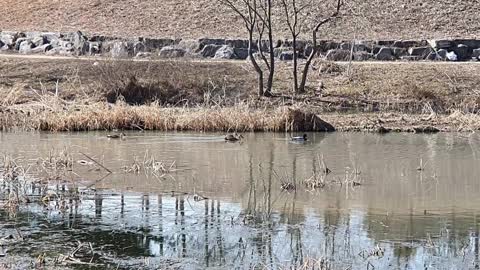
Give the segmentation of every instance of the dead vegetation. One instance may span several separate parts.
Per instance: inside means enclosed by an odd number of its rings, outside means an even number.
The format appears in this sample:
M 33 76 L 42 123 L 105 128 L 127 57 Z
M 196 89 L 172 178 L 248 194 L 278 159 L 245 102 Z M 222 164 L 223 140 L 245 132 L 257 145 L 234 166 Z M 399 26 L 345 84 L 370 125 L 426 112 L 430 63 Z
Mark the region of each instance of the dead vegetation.
M 289 63 L 281 63 L 276 79 L 275 97 L 257 99 L 251 73 L 244 71 L 250 67 L 243 63 L 218 63 L 183 61 L 175 62 L 154 62 L 108 61 L 96 63 L 89 61 L 37 60 L 10 60 L 0 63 L 0 68 L 5 71 L 0 78 L 0 130 L 16 129 L 27 130 L 70 131 L 123 129 L 221 131 L 260 131 L 315 130 L 326 124 L 313 116 L 322 114 L 322 119 L 330 123 L 339 130 L 374 130 L 409 131 L 418 126 L 433 126 L 443 131 L 452 130 L 479 130 L 478 114 L 480 105 L 479 72 L 480 66 L 471 64 L 438 63 L 396 63 L 392 64 L 354 63 L 348 68 L 344 64 L 318 61 L 313 64 L 308 92 L 302 95 L 291 96 Z

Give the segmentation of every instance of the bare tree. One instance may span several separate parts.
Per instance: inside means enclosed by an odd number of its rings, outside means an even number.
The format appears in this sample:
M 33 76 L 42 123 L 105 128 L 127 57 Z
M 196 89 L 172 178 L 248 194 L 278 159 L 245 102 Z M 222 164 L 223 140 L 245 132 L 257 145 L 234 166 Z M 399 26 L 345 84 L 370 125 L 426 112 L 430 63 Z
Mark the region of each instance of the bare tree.
M 302 79 L 299 87 L 297 92 L 300 93 L 304 93 L 305 91 L 305 87 L 309 70 L 311 63 L 318 51 L 317 36 L 317 34 L 321 27 L 339 16 L 341 8 L 344 5 L 343 0 L 335 0 L 337 1 L 336 6 L 336 10 L 328 17 L 316 23 L 316 24 L 312 31 L 312 37 L 313 47 L 311 52 L 305 64 L 302 75 Z M 295 52 L 296 48 L 294 48 Z
M 300 89 L 298 85 L 298 56 L 297 41 L 298 37 L 301 33 L 308 15 L 303 13 L 306 9 L 312 6 L 312 0 L 307 1 L 303 1 L 302 0 L 303 4 L 299 4 L 297 0 L 281 0 L 281 2 L 284 12 L 285 19 L 290 32 L 292 38 L 293 56 L 293 89 L 294 93 L 301 93 L 305 89 Z
M 249 36 L 248 43 L 248 55 L 251 62 L 257 74 L 258 82 L 258 92 L 259 96 L 265 95 L 263 79 L 263 71 L 257 62 L 255 58 L 253 53 L 254 49 L 254 35 L 255 31 L 258 27 L 258 2 L 261 0 L 217 0 L 222 4 L 228 7 L 236 13 L 243 21 L 247 30 Z M 268 86 L 267 89 L 268 92 Z
M 275 63 L 273 33 L 273 24 L 272 20 L 273 8 L 273 0 L 259 0 L 259 8 L 257 13 L 261 26 L 258 27 L 259 31 L 259 51 L 261 52 L 261 56 L 264 61 L 266 65 L 268 70 L 268 74 L 267 87 L 264 94 L 266 96 L 271 96 L 272 89 L 275 70 Z M 269 57 L 268 59 L 263 55 L 262 50 L 262 34 L 266 28 L 268 39 L 268 45 Z

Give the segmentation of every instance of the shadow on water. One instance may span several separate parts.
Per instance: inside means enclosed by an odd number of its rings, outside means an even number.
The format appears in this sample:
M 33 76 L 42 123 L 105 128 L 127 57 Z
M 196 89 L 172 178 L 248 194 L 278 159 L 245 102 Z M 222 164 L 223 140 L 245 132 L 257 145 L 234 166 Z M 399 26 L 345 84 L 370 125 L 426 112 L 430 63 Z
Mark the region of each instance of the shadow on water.
M 177 142 L 171 143 L 169 134 L 146 134 L 120 141 L 108 141 L 100 134 L 94 139 L 85 135 L 40 135 L 32 140 L 32 145 L 23 148 L 8 146 L 20 139 L 4 133 L 1 139 L 4 153 L 18 152 L 27 161 L 39 156 L 54 145 L 88 153 L 95 158 L 103 157 L 103 164 L 115 173 L 90 188 L 76 183 L 90 183 L 95 170 L 73 166 L 72 170 L 80 178 L 55 185 L 25 182 L 22 187 L 28 199 L 12 210 L 8 204 L 19 189 L 7 181 L 5 163 L 2 170 L 0 225 L 0 267 L 22 269 L 35 267 L 93 269 L 291 269 L 474 269 L 479 267 L 479 210 L 477 195 L 480 191 L 477 140 L 449 135 L 420 136 L 414 135 L 391 135 L 385 136 L 354 134 L 312 135 L 312 141 L 304 144 L 291 144 L 286 137 L 275 135 L 249 135 L 242 144 L 225 144 L 218 135 L 171 134 Z M 164 160 L 176 161 L 177 166 L 171 177 L 155 177 L 143 171 L 135 174 L 122 172 L 121 168 L 146 151 L 161 153 Z M 321 184 L 312 189 L 305 187 L 305 179 L 311 179 L 313 173 Z M 426 165 L 418 169 L 420 160 Z

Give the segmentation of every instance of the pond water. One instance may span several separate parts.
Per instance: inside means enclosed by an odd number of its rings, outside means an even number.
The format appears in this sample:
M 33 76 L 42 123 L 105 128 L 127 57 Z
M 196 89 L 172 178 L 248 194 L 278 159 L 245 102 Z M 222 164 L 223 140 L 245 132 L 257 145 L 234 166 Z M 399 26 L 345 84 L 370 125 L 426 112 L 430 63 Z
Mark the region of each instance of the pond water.
M 310 139 L 304 143 L 292 143 L 287 134 L 244 134 L 245 138 L 241 143 L 225 143 L 222 134 L 131 132 L 122 140 L 106 139 L 106 133 L 0 133 L 0 153 L 14 157 L 26 167 L 40 166 L 39 157 L 52 156 L 55 151 L 66 151 L 72 157 L 73 165 L 56 184 L 48 184 L 49 192 L 30 183 L 24 187 L 29 196 L 43 198 L 20 206 L 14 214 L 3 207 L 0 212 L 0 266 L 22 269 L 34 266 L 44 259 L 46 268 L 145 269 L 286 269 L 290 267 L 316 269 L 479 269 L 480 187 L 480 136 L 473 134 L 437 134 L 433 135 L 399 134 L 382 135 L 354 133 L 308 134 Z M 322 180 L 320 185 L 313 189 L 303 183 L 313 175 Z M 0 189 L 0 199 L 5 203 L 11 190 L 4 185 Z M 73 190 L 81 193 L 77 200 L 68 196 Z M 30 169 L 25 175 L 44 177 L 37 173 Z M 44 200 L 47 194 L 55 194 L 56 200 Z M 323 173 L 325 166 L 332 171 L 328 174 Z

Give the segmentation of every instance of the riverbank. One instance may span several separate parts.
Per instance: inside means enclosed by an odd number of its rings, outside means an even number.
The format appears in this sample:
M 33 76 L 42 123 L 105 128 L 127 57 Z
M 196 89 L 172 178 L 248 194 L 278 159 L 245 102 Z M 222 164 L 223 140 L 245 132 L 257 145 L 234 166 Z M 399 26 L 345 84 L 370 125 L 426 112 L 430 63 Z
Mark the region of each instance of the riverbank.
M 388 63 L 371 62 L 350 64 L 317 61 L 310 75 L 307 94 L 294 96 L 290 94 L 291 63 L 280 62 L 275 80 L 274 98 L 257 98 L 255 91 L 255 75 L 246 61 L 118 61 L 90 58 L 77 59 L 47 58 L 11 58 L 3 56 L 0 66 L 0 126 L 2 130 L 20 129 L 25 130 L 70 131 L 124 129 L 215 131 L 285 131 L 324 130 L 323 126 L 317 124 L 320 118 L 331 124 L 339 131 L 372 131 L 377 132 L 400 131 L 474 131 L 480 129 L 478 110 L 480 103 L 480 65 L 475 63 L 453 63 L 411 62 Z M 312 113 L 318 117 L 312 122 Z M 299 114 L 303 122 L 299 124 Z

